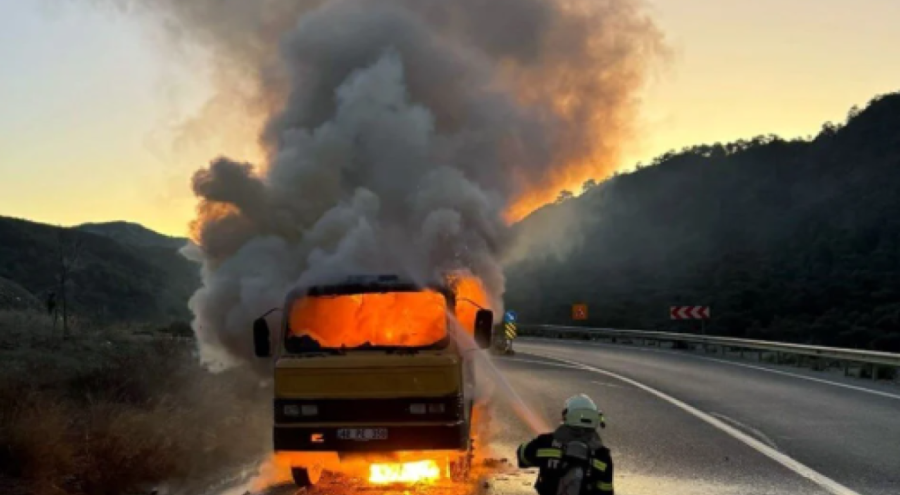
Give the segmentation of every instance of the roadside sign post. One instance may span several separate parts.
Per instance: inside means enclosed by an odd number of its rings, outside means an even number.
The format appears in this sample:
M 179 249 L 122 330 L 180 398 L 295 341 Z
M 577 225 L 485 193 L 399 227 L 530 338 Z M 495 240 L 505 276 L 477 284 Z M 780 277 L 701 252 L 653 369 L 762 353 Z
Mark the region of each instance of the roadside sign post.
M 588 318 L 588 308 L 587 304 L 581 303 L 577 303 L 572 305 L 572 319 L 576 321 L 586 321 Z
M 671 320 L 700 320 L 701 330 L 701 334 L 705 336 L 705 322 L 710 319 L 711 311 L 709 306 L 670 306 L 669 311 Z
M 503 314 L 503 330 L 506 337 L 506 348 L 503 350 L 508 354 L 512 353 L 512 343 L 518 334 L 518 330 L 516 327 L 516 323 L 519 318 L 515 311 L 508 311 Z
M 502 347 L 497 350 L 503 354 L 513 354 L 513 342 L 517 336 L 517 312 L 509 310 L 504 313 L 502 328 L 502 338 L 497 340 L 502 341 Z

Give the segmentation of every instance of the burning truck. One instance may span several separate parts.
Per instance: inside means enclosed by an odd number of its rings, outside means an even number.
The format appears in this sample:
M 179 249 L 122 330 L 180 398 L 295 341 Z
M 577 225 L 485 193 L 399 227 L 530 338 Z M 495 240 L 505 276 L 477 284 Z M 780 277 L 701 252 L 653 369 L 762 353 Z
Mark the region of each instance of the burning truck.
M 274 380 L 274 423 L 273 438 L 275 454 L 290 457 L 292 478 L 299 487 L 315 485 L 326 467 L 324 453 L 342 463 L 360 459 L 401 459 L 415 462 L 369 463 L 369 482 L 416 481 L 444 476 L 457 480 L 467 478 L 473 455 L 472 431 L 475 396 L 475 353 L 490 346 L 494 314 L 446 283 L 422 286 L 391 276 L 352 277 L 342 283 L 298 289 L 289 293 L 284 303 L 281 327 L 273 336 L 264 317 L 254 321 L 253 336 L 256 356 L 273 358 Z

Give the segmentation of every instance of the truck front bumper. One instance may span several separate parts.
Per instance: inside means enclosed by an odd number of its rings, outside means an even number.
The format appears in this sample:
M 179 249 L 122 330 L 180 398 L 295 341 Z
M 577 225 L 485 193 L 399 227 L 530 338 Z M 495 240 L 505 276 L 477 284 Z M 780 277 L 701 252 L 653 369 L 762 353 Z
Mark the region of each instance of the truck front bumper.
M 464 450 L 468 447 L 469 433 L 468 425 L 464 422 L 445 425 L 383 425 L 365 426 L 356 424 L 338 427 L 294 426 L 275 426 L 273 434 L 274 451 L 318 452 L 325 451 L 348 452 L 380 452 L 414 450 Z M 352 430 L 379 430 L 378 434 L 368 435 L 360 435 L 368 439 L 348 439 L 346 432 L 348 428 Z

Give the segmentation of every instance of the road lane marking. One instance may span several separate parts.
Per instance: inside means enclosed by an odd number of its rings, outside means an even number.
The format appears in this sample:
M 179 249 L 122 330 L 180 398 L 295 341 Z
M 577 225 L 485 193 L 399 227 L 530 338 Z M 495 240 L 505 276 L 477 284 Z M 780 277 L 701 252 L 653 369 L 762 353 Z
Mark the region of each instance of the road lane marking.
M 721 420 L 660 391 L 642 383 L 619 374 L 574 361 L 539 353 L 529 352 L 530 355 L 552 359 L 578 367 L 582 369 L 614 378 L 641 389 L 677 407 L 716 428 L 766 456 L 802 477 L 807 479 L 835 495 L 860 495 L 860 494 L 767 445 L 763 442 L 741 431 Z
M 770 368 L 726 360 L 691 354 L 683 352 L 669 351 L 661 349 L 633 348 L 628 348 L 641 352 L 649 352 L 688 357 L 731 365 L 805 380 L 872 394 L 883 397 L 900 400 L 900 395 L 868 388 L 798 374 Z M 579 343 L 579 346 L 586 346 L 604 348 L 614 348 L 615 344 L 583 343 Z
M 581 370 L 581 367 L 575 366 L 553 362 L 542 361 L 536 360 L 516 358 L 494 358 L 495 361 L 503 361 L 516 362 L 531 363 L 561 368 Z
M 900 395 L 842 383 L 793 373 L 785 371 L 758 366 L 702 356 L 694 356 L 700 359 L 733 365 L 735 366 L 767 372 L 796 378 L 853 390 L 872 394 L 897 400 L 900 400 Z
M 602 386 L 613 388 L 625 388 L 620 385 L 613 384 L 613 383 L 598 381 L 591 381 L 591 383 Z
M 759 430 L 737 420 L 723 414 L 717 413 L 710 413 L 711 415 L 716 417 L 739 428 L 749 431 L 759 439 L 774 449 L 779 450 L 777 444 L 768 436 Z

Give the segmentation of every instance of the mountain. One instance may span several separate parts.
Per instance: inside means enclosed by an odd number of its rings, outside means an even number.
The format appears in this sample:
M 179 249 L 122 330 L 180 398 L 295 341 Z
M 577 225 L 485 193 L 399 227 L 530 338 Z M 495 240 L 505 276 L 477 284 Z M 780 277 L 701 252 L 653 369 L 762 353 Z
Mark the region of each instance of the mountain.
M 15 307 L 10 301 L 28 300 L 27 305 L 32 306 L 36 300 L 42 308 L 50 292 L 59 292 L 60 254 L 69 262 L 73 262 L 67 291 L 71 313 L 80 318 L 102 321 L 129 321 L 162 322 L 189 319 L 187 300 L 199 284 L 199 266 L 181 256 L 177 251 L 186 241 L 155 233 L 139 225 L 120 222 L 105 224 L 90 224 L 72 228 L 64 228 L 6 217 L 0 217 L 0 279 L 6 283 L 0 287 L 4 293 L 15 294 L 9 297 L 0 297 L 0 310 Z
M 179 249 L 189 241 L 185 238 L 167 236 L 151 230 L 139 224 L 122 221 L 102 223 L 87 223 L 74 227 L 78 230 L 107 237 L 122 243 L 142 247 L 153 247 Z
M 900 93 L 875 98 L 864 110 L 852 109 L 845 125 L 825 124 L 815 139 L 786 141 L 771 135 L 733 143 L 698 146 L 663 155 L 648 166 L 589 187 L 580 197 L 561 200 L 534 213 L 516 226 L 525 247 L 507 266 L 507 306 L 519 310 L 521 321 L 570 323 L 570 304 L 580 302 L 589 304 L 589 326 L 697 331 L 696 323 L 669 321 L 669 305 L 710 305 L 713 317 L 706 329 L 715 334 L 900 351 Z

